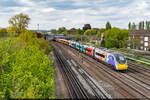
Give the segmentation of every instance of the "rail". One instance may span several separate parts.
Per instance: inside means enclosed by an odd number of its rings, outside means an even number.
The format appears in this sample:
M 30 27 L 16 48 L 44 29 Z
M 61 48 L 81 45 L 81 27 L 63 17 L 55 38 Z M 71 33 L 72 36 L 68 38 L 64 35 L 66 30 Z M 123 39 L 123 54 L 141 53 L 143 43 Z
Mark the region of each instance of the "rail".
M 150 63 L 139 60 L 129 57 L 125 56 L 126 58 L 133 61 L 140 62 L 145 64 L 150 65 Z

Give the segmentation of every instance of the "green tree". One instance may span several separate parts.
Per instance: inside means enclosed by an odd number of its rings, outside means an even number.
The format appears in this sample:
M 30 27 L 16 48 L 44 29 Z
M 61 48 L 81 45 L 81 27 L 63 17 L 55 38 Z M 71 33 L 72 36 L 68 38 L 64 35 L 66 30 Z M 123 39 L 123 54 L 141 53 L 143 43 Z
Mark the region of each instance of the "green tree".
M 139 22 L 139 27 L 140 31 L 142 28 L 144 31 L 144 21 L 140 21 L 142 22 Z
M 83 31 L 84 29 L 84 32 L 89 29 L 91 29 L 91 25 L 89 24 L 84 24 Z
M 60 27 L 57 32 L 59 34 L 64 34 L 62 33 L 68 30 L 64 27 Z
M 65 35 L 67 34 L 67 30 L 65 30 L 61 33 Z
M 131 22 L 129 22 L 128 27 L 129 30 L 133 29 L 132 28 Z
M 136 30 L 136 26 L 134 22 L 132 24 L 132 30 Z
M 78 30 L 77 28 L 77 34 L 82 35 L 84 34 L 84 31 L 83 30 L 79 28 Z
M 96 35 L 96 30 L 94 29 L 89 29 L 85 31 L 84 34 L 85 35 L 89 36 L 94 35 Z
M 149 30 L 150 28 L 150 21 L 146 21 L 146 29 Z
M 110 22 L 107 22 L 106 25 L 106 30 L 111 29 L 111 25 Z
M 57 30 L 55 29 L 51 29 L 50 32 L 56 34 L 57 32 Z
M 107 30 L 104 28 L 100 28 L 102 29 L 99 29 L 96 35 L 96 37 L 101 37 L 101 33 L 105 32 Z
M 142 21 L 142 28 L 144 31 L 144 25 L 145 27 L 144 21 Z
M 111 48 L 113 47 L 120 48 L 128 46 L 127 45 L 127 43 L 129 35 L 129 31 L 124 29 L 120 30 L 122 29 L 117 28 L 113 28 L 111 29 L 106 31 L 105 38 L 104 36 L 105 45 L 107 48 Z
M 139 30 L 140 30 L 142 26 L 141 22 L 139 22 Z
M 8 36 L 7 35 L 7 29 L 3 28 L 1 29 L 0 30 L 0 37 Z
M 18 34 L 23 33 L 28 26 L 30 20 L 29 16 L 21 13 L 20 14 L 13 16 L 10 20 L 9 18 L 9 23 L 11 26 L 16 28 L 16 31 Z

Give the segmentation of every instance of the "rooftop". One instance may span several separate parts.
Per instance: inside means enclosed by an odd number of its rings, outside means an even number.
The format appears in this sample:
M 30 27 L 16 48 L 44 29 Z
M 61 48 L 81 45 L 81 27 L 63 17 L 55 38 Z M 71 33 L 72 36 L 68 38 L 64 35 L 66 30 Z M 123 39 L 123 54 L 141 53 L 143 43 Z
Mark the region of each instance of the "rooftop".
M 150 35 L 150 30 L 131 30 L 130 33 L 131 31 L 131 35 Z

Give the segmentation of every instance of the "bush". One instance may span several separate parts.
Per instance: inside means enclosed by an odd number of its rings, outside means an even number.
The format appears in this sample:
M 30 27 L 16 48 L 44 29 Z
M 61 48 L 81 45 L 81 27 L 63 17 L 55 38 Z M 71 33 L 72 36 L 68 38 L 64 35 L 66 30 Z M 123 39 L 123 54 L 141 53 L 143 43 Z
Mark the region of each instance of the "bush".
M 46 40 L 42 39 L 40 41 L 40 49 L 44 50 L 45 54 L 48 54 L 49 53 L 51 49 L 50 46 Z
M 40 39 L 39 40 L 36 33 L 32 31 L 26 31 L 25 33 L 21 34 L 20 35 L 18 38 L 18 43 L 19 47 L 23 47 L 27 45 L 35 45 L 40 48 L 40 49 L 44 51 L 45 54 L 48 54 L 49 53 L 51 49 L 50 50 L 50 46 L 47 41 L 42 38 Z
M 4 37 L 7 36 L 7 29 L 3 28 L 1 29 L 0 30 L 0 37 Z
M 16 48 L 19 46 L 16 46 L 17 43 L 15 39 L 10 39 L 6 40 L 0 41 L 0 86 L 0 98 L 54 98 L 54 79 L 53 77 L 54 69 L 51 67 L 53 63 L 49 58 L 50 57 L 44 54 L 44 53 L 38 46 L 34 45 L 27 45 L 21 48 Z M 52 93 L 51 94 L 51 95 L 48 94 Z
M 18 38 L 17 37 L 18 42 L 23 43 L 25 44 L 23 45 L 34 45 L 39 46 L 39 41 L 35 32 L 31 31 L 28 31 L 28 30 L 24 33 L 20 34 Z

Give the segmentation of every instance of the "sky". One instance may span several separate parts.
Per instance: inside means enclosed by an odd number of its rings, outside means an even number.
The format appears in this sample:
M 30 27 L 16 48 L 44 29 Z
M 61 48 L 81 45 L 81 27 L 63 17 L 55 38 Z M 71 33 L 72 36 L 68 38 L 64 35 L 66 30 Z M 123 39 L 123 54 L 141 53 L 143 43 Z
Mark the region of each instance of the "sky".
M 69 29 L 74 27 L 75 28 L 82 28 L 86 23 L 91 24 L 92 29 L 93 28 L 101 28 L 105 27 L 106 22 L 108 21 L 111 23 L 112 27 L 127 28 L 128 28 L 128 23 L 130 22 L 134 22 L 137 24 L 141 21 L 143 21 L 150 20 L 150 0 L 0 0 L 0 27 L 9 27 L 9 25 L 8 20 L 13 16 L 17 14 L 22 13 L 29 15 L 31 19 L 28 29 L 38 29 L 38 25 L 36 24 L 39 24 L 39 29 L 45 30 L 56 29 L 63 26 Z

